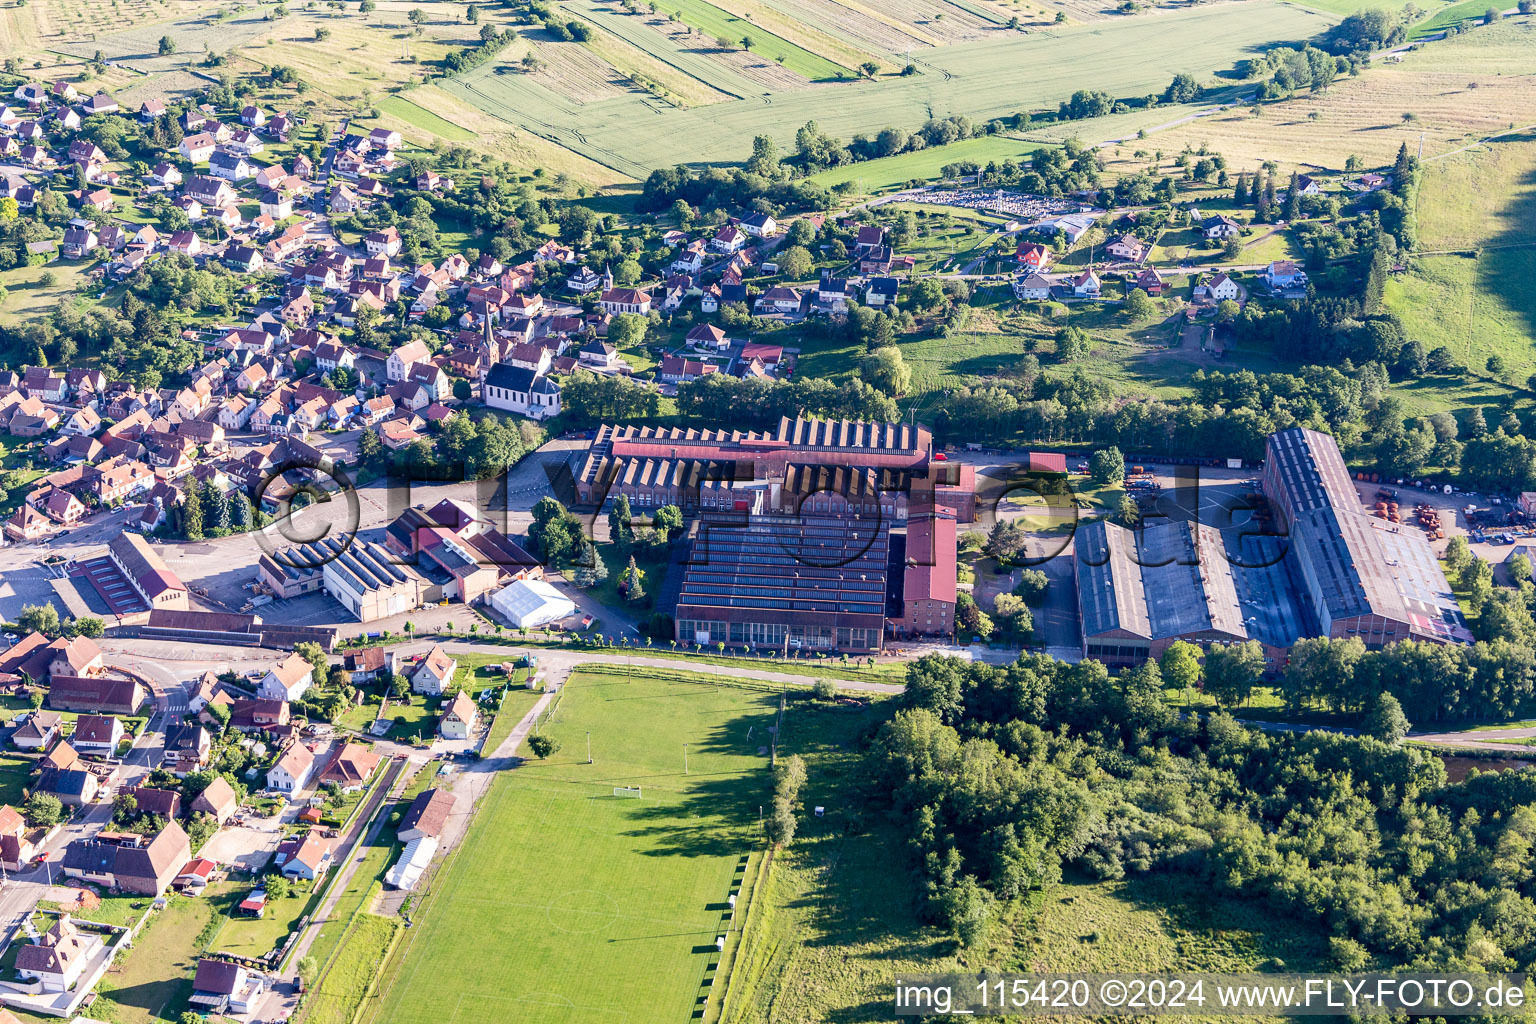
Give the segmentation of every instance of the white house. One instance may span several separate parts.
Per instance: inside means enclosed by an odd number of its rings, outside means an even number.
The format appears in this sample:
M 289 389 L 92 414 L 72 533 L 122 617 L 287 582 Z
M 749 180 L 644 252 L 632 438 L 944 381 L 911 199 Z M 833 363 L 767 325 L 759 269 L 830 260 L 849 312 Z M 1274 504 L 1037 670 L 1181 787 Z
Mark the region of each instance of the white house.
M 1044 300 L 1050 297 L 1052 286 L 1051 282 L 1041 274 L 1035 273 L 1021 275 L 1014 280 L 1012 287 L 1015 297 L 1020 300 Z
M 267 771 L 266 778 L 268 788 L 275 791 L 289 793 L 301 791 L 308 783 L 313 773 L 315 762 L 313 753 L 301 743 L 295 741 L 286 748 L 273 766 Z
M 467 740 L 473 731 L 478 718 L 478 709 L 474 701 L 465 692 L 459 691 L 445 711 L 441 719 L 439 729 L 440 734 L 444 739 Z
M 386 369 L 387 379 L 392 382 L 405 381 L 409 375 L 411 367 L 416 364 L 426 362 L 430 359 L 430 353 L 424 343 L 419 338 L 400 346 L 393 351 L 388 358 Z
M 260 681 L 257 690 L 259 697 L 272 700 L 293 701 L 302 697 L 313 681 L 313 669 L 307 660 L 297 653 L 291 653 L 282 661 L 270 668 Z
M 1237 283 L 1225 273 L 1218 273 L 1199 284 L 1195 290 L 1195 298 L 1208 298 L 1214 301 L 1237 300 L 1241 295 L 1241 290 Z
M 1286 290 L 1303 288 L 1307 285 L 1308 279 L 1306 272 L 1293 261 L 1276 261 L 1271 263 L 1265 272 L 1264 279 L 1267 285 L 1273 290 Z
M 412 690 L 416 693 L 439 696 L 446 692 L 457 668 L 457 662 L 447 654 L 443 647 L 435 645 L 411 675 Z

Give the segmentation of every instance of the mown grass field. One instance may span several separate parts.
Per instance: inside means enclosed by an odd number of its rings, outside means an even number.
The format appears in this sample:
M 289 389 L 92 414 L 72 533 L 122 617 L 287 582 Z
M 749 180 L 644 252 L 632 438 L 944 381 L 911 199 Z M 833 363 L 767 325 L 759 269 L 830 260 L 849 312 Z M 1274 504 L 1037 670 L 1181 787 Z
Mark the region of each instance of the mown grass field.
M 381 98 L 374 105 L 383 114 L 385 120 L 394 120 L 402 123 L 408 132 L 412 128 L 451 142 L 471 142 L 477 137 L 474 132 L 453 123 L 425 108 L 401 96 L 393 95 Z
M 1309 38 L 1327 27 L 1332 17 L 1272 0 L 1244 2 L 1029 34 L 992 30 L 971 41 L 924 50 L 922 74 L 823 87 L 809 106 L 803 92 L 773 93 L 765 104 L 762 87 L 732 91 L 747 98 L 685 109 L 663 104 L 647 94 L 635 93 L 591 103 L 576 103 L 502 63 L 483 66 L 442 84 L 442 88 L 499 117 L 632 177 L 683 161 L 745 159 L 753 135 L 767 134 L 786 146 L 806 120 L 814 118 L 821 129 L 844 138 L 894 125 L 913 129 L 934 114 L 963 113 L 979 119 L 1009 115 L 1022 105 L 1049 105 L 1088 85 L 1119 95 L 1140 95 L 1163 87 L 1175 72 L 1187 71 L 1206 77 L 1272 40 Z M 637 17 L 607 13 L 596 22 L 637 37 L 648 30 Z M 664 56 L 682 48 L 653 45 Z
M 1528 132 L 1426 163 L 1421 181 L 1419 211 L 1420 247 L 1428 252 L 1458 250 L 1444 255 L 1427 255 L 1411 260 L 1409 272 L 1388 283 L 1386 303 L 1402 317 L 1411 335 L 1431 348 L 1444 345 L 1477 374 L 1485 374 L 1488 357 L 1496 355 L 1505 361 L 1504 381 L 1521 385 L 1536 367 L 1536 294 L 1529 285 L 1536 270 L 1536 134 Z
M 633 679 L 584 671 L 573 676 L 547 730 L 562 746 L 548 761 L 533 761 L 496 778 L 462 847 L 437 879 L 372 1019 L 398 1024 L 457 1024 L 468 1021 L 537 1019 L 548 1024 L 633 1021 L 641 1011 L 647 1020 L 687 1020 L 701 991 L 738 863 L 757 842 L 757 808 L 767 792 L 766 758 L 758 753 L 778 702 L 762 690 L 709 686 L 638 676 Z M 614 797 L 614 786 L 642 784 L 644 799 Z M 683 773 L 683 743 L 689 744 L 689 775 Z M 594 764 L 584 763 L 590 731 Z
M 821 172 L 811 177 L 812 181 L 828 187 L 849 183 L 854 185 L 854 191 L 861 194 L 876 193 L 899 187 L 914 179 L 928 180 L 938 178 L 944 166 L 965 161 L 975 162 L 984 167 L 990 162 L 1000 162 L 1011 159 L 1022 162 L 1043 146 L 1039 143 L 1029 142 L 1008 136 L 985 136 L 931 149 L 847 165 Z

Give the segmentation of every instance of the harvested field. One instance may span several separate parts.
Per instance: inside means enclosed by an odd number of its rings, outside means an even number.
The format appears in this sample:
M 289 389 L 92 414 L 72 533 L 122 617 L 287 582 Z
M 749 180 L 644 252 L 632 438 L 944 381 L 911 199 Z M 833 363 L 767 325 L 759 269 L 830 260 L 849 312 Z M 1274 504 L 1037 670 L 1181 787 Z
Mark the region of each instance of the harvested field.
M 523 36 L 543 65 L 530 75 L 530 79 L 579 103 L 589 103 L 624 95 L 631 87 L 623 75 L 581 43 L 557 40 L 544 29 L 526 32 Z
M 936 37 L 887 14 L 882 10 L 854 0 L 763 0 L 766 4 L 825 33 L 848 39 L 869 51 L 902 57 L 913 47 L 937 46 L 941 43 Z
M 885 14 L 938 40 L 940 45 L 991 39 L 1007 29 L 995 22 L 944 0 L 881 0 L 880 8 Z
M 1368 168 L 1390 163 L 1402 142 L 1416 150 L 1422 134 L 1425 155 L 1444 152 L 1533 119 L 1536 105 L 1536 25 L 1508 23 L 1444 41 L 1406 55 L 1401 64 L 1376 64 L 1356 78 L 1340 80 L 1329 91 L 1263 107 L 1256 118 L 1244 107 L 1150 134 L 1146 143 L 1124 142 L 1121 160 L 1110 159 L 1110 169 L 1124 172 L 1142 163 L 1130 156 L 1135 149 L 1158 149 L 1172 155 L 1186 146 L 1208 145 L 1238 168 L 1251 168 L 1271 158 L 1287 166 L 1341 171 L 1348 156 L 1357 154 Z M 1418 119 L 1404 122 L 1405 112 L 1412 112 Z
M 711 42 L 690 33 L 688 28 L 678 23 L 669 23 L 664 16 L 630 15 L 614 4 L 592 0 L 566 0 L 563 10 L 580 16 L 607 34 L 712 89 L 736 98 L 759 95 L 762 87 L 754 80 L 738 74 L 712 58 L 714 48 Z
M 721 49 L 715 39 L 681 21 L 669 21 L 663 16 L 643 16 L 643 25 L 664 37 L 676 49 L 701 56 L 723 69 L 734 78 L 748 83 L 747 95 L 804 88 L 809 83 L 805 77 L 755 52 L 735 48 Z
M 845 41 L 838 33 L 829 33 L 808 22 L 798 11 L 785 12 L 757 0 L 716 0 L 716 6 L 807 50 L 820 55 L 846 68 L 858 68 L 860 64 L 873 59 L 878 63 L 885 63 L 883 50 L 862 49 Z
M 643 84 L 648 88 L 657 87 L 668 100 L 681 106 L 696 106 L 719 102 L 733 97 L 730 93 L 723 92 L 661 60 L 619 37 L 605 31 L 597 31 L 583 44 L 596 55 L 632 81 Z

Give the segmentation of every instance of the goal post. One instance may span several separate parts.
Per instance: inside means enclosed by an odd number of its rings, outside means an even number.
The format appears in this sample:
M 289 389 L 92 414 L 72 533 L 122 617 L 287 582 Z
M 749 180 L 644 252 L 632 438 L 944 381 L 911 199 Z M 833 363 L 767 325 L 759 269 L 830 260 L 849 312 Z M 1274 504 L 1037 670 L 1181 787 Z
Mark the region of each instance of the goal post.
M 613 796 L 623 798 L 643 798 L 642 790 L 642 786 L 617 786 L 613 788 Z

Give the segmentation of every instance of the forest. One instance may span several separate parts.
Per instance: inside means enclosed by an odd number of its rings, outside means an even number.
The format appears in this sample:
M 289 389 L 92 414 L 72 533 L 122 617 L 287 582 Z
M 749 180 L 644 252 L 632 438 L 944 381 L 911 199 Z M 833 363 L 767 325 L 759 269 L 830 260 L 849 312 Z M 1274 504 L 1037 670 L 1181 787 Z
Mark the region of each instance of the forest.
M 1226 714 L 1181 715 L 1164 703 L 1162 667 L 1154 661 L 1114 678 L 1096 661 L 1072 665 L 1033 655 L 1001 668 L 930 655 L 911 666 L 899 710 L 870 738 L 863 761 L 865 790 L 903 831 L 914 899 L 963 946 L 982 943 L 1007 902 L 1053 886 L 1066 870 L 1104 879 L 1149 872 L 1176 872 L 1327 932 L 1333 965 L 1347 972 L 1389 967 L 1524 971 L 1536 960 L 1536 884 L 1529 857 L 1536 834 L 1536 772 L 1475 773 L 1453 785 L 1435 755 L 1397 743 L 1407 723 L 1391 698 L 1377 698 L 1363 724 L 1383 738 L 1318 732 L 1272 733 L 1246 727 Z

